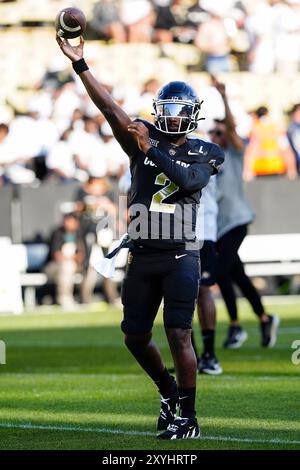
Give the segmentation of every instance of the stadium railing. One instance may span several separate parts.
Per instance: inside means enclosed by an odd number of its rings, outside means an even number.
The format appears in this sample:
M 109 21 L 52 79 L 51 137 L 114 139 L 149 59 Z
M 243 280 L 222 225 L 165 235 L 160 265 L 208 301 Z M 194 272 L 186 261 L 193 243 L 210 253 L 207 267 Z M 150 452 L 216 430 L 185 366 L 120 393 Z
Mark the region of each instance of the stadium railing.
M 300 234 L 273 234 L 271 235 L 248 235 L 241 246 L 239 253 L 242 260 L 246 265 L 246 272 L 250 277 L 263 276 L 274 276 L 295 275 L 300 274 Z

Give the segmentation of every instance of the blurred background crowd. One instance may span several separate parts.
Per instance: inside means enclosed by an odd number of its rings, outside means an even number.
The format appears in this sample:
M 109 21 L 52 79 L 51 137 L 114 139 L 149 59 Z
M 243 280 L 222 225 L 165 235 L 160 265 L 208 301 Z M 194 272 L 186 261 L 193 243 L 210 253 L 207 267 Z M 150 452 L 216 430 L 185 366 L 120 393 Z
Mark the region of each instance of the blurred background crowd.
M 287 89 L 291 74 L 296 75 L 299 69 L 300 57 L 300 0 L 243 1 L 225 0 L 101 0 L 84 2 L 89 21 L 86 35 L 88 39 L 87 55 L 114 97 L 133 118 L 139 114 L 149 119 L 153 97 L 166 76 L 173 78 L 189 74 L 201 97 L 205 99 L 204 114 L 207 119 L 200 131 L 206 131 L 211 123 L 209 119 L 223 113 L 216 95 L 211 92 L 208 81 L 203 91 L 203 78 L 195 74 L 205 71 L 211 74 L 234 74 L 235 80 L 228 79 L 229 84 L 228 93 L 231 98 L 241 136 L 252 144 L 246 160 L 245 179 L 261 174 L 285 174 L 294 179 L 300 160 L 300 93 L 292 93 Z M 0 2 L 0 31 L 2 42 L 3 87 L 0 96 L 0 185 L 10 182 L 25 184 L 56 178 L 63 182 L 70 180 L 86 181 L 90 173 L 119 179 L 126 171 L 127 160 L 117 145 L 101 114 L 94 108 L 79 82 L 70 69 L 68 62 L 55 51 L 51 23 L 59 7 L 66 6 L 69 2 L 20 0 Z M 266 77 L 275 71 L 283 79 L 274 84 L 272 92 L 259 88 L 266 85 Z M 12 65 L 5 67 L 20 46 L 22 55 L 19 72 Z M 237 71 L 245 71 L 249 82 L 259 74 L 256 83 L 237 85 Z M 159 68 L 144 66 L 151 58 L 157 67 L 162 66 L 161 79 L 157 73 Z M 263 156 L 273 154 L 273 162 L 263 163 Z M 251 99 L 243 97 L 245 93 L 262 96 Z M 277 91 L 285 95 L 285 101 L 278 101 Z M 132 81 L 136 67 L 143 70 Z M 71 3 L 81 6 L 81 1 Z M 131 58 L 126 64 L 126 56 Z
M 297 71 L 299 66 L 299 37 L 300 31 L 299 0 L 91 0 L 74 0 L 72 4 L 83 8 L 89 18 L 87 38 L 122 43 L 152 43 L 161 44 L 174 42 L 194 45 L 203 55 L 202 68 L 210 72 L 216 72 L 238 70 L 248 70 L 259 73 L 269 73 L 275 71 L 290 73 Z M 2 25 L 18 24 L 24 26 L 46 26 L 50 24 L 59 8 L 69 3 L 59 0 L 1 0 L 7 7 L 2 9 Z
M 218 92 L 212 85 L 211 75 L 216 75 L 226 83 L 228 95 L 239 133 L 247 144 L 243 178 L 250 184 L 272 178 L 298 181 L 300 166 L 300 0 L 91 0 L 87 1 L 33 0 L 0 1 L 0 76 L 0 195 L 10 194 L 2 198 L 1 220 L 8 211 L 9 229 L 2 227 L 0 236 L 10 236 L 15 243 L 44 243 L 49 248 L 40 261 L 27 269 L 46 272 L 49 279 L 60 279 L 57 300 L 61 305 L 73 303 L 73 289 L 78 273 L 82 302 L 90 302 L 97 282 L 96 274 L 89 266 L 96 235 L 95 228 L 103 216 L 118 214 L 119 196 L 126 193 L 129 186 L 128 159 L 114 138 L 101 113 L 91 102 L 69 63 L 61 54 L 55 42 L 53 23 L 57 13 L 61 8 L 71 5 L 81 7 L 87 16 L 85 56 L 92 70 L 132 118 L 139 116 L 151 120 L 152 101 L 159 87 L 169 80 L 187 80 L 195 87 L 204 103 L 199 135 L 206 139 L 214 119 L 224 119 L 224 107 Z M 19 220 L 28 191 L 31 195 L 31 227 L 26 229 Z M 107 302 L 119 302 L 116 283 L 106 280 L 101 287 Z M 112 242 L 112 235 L 102 230 L 98 244 L 104 254 Z M 39 214 L 44 199 L 51 200 L 52 212 Z M 64 265 L 65 272 L 56 273 L 60 256 L 68 260 Z M 120 220 L 121 229 L 125 227 L 125 222 Z

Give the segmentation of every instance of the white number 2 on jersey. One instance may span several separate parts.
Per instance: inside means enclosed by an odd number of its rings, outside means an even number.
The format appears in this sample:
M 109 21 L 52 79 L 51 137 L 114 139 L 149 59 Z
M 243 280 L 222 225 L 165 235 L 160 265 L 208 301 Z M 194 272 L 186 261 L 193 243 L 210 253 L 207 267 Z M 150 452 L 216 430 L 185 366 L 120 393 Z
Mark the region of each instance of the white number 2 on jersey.
M 153 195 L 149 211 L 157 212 L 168 213 L 174 214 L 176 208 L 176 204 L 172 204 L 164 203 L 163 201 L 170 196 L 179 190 L 179 187 L 175 183 L 171 182 L 167 176 L 163 173 L 161 173 L 156 177 L 155 184 L 158 185 L 165 186 Z

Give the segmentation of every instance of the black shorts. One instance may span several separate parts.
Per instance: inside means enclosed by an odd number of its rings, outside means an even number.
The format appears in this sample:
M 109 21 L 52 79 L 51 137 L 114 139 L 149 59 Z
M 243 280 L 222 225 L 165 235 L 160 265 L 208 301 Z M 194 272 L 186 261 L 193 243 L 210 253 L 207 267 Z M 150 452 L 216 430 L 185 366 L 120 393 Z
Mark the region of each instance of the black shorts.
M 215 284 L 216 280 L 216 265 L 217 261 L 216 244 L 215 242 L 209 240 L 205 240 L 203 245 L 200 251 L 201 267 L 201 285 L 207 286 L 211 286 Z
M 162 300 L 164 300 L 163 315 L 165 328 L 174 328 L 191 329 L 192 321 L 199 287 L 200 269 L 198 252 L 192 251 L 176 251 L 152 250 L 135 247 L 129 251 L 127 271 L 122 288 L 122 301 L 124 308 L 124 317 L 121 325 L 123 333 L 132 334 L 145 334 L 150 332 Z

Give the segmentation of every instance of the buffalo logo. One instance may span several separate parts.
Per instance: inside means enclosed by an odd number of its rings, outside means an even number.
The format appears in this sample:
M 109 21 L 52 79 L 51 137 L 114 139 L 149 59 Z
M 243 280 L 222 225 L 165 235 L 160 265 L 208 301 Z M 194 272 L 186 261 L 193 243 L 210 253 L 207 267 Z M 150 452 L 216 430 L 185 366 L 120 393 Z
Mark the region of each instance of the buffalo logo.
M 155 140 L 151 138 L 149 138 L 149 143 L 150 141 L 151 146 L 156 147 L 158 147 L 159 141 L 157 140 Z

